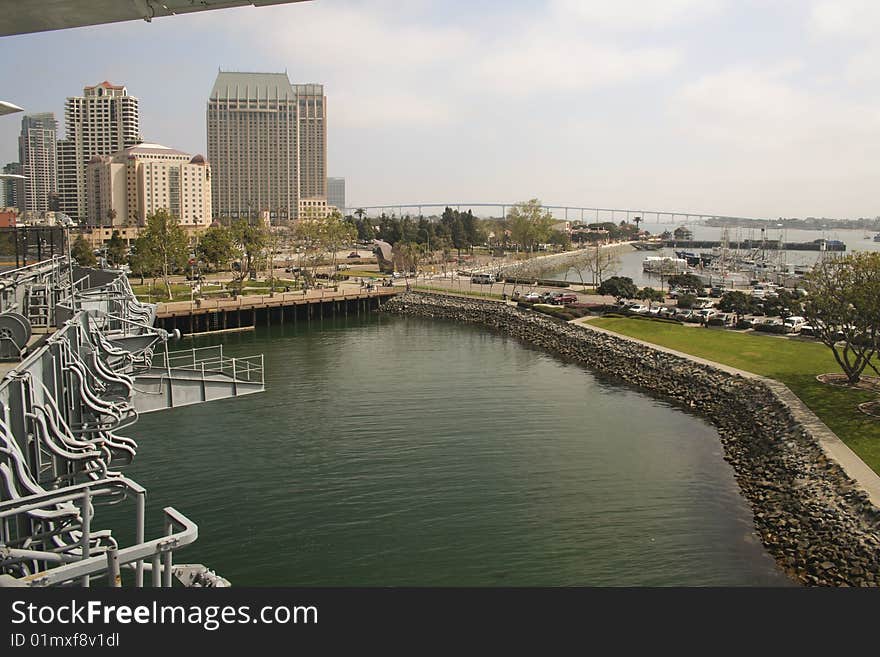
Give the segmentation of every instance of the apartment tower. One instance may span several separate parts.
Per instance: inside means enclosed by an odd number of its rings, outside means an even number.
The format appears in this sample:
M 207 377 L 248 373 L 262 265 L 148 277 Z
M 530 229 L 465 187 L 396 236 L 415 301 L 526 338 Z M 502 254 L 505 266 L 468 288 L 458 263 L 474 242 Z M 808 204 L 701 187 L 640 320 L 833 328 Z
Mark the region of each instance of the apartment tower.
M 207 103 L 207 153 L 213 169 L 213 212 L 216 217 L 257 219 L 265 211 L 273 223 L 298 218 L 303 208 L 327 207 L 326 148 L 326 98 L 321 84 L 291 84 L 286 73 L 257 73 L 219 72 Z
M 57 122 L 53 113 L 26 114 L 22 119 L 22 125 L 19 140 L 19 160 L 21 167 L 21 173 L 26 178 L 20 188 L 19 211 L 27 218 L 39 218 L 42 214 L 54 209 L 49 203 L 57 192 L 58 178 L 56 147 L 56 138 Z
M 93 226 L 100 225 L 102 218 L 88 216 L 88 208 L 86 184 L 86 167 L 93 157 L 101 155 L 111 155 L 141 142 L 138 99 L 129 95 L 125 86 L 112 84 L 106 80 L 98 85 L 84 88 L 82 97 L 68 97 L 65 106 L 66 138 L 58 142 L 60 210 L 82 223 Z

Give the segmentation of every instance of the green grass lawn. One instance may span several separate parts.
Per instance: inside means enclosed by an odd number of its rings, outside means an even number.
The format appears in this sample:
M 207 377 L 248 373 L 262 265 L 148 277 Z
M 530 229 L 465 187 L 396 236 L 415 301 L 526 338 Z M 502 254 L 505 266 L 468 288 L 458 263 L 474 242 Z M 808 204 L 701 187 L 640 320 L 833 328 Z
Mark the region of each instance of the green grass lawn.
M 814 378 L 819 374 L 841 372 L 829 348 L 821 344 L 766 335 L 737 333 L 728 331 L 621 318 L 598 318 L 590 321 L 593 325 L 700 357 L 778 380 L 786 385 L 833 431 L 876 472 L 880 473 L 880 421 L 862 414 L 857 408 L 857 404 L 877 398 L 871 392 L 837 388 L 820 383 Z
M 471 290 L 463 289 L 434 287 L 413 285 L 411 288 L 417 291 L 424 291 L 438 293 L 442 294 L 446 293 L 463 296 L 501 300 L 503 295 L 497 293 L 493 293 L 476 290 Z
M 350 269 L 339 270 L 339 274 L 346 275 L 356 278 L 358 277 L 367 278 L 384 278 L 390 275 L 376 271 L 375 271 L 350 268 Z

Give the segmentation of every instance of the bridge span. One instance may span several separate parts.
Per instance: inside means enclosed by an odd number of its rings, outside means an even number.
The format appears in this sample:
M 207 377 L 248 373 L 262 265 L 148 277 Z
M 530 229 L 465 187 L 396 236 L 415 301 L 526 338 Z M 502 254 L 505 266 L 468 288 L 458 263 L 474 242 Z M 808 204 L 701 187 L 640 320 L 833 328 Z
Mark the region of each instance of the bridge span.
M 709 219 L 741 220 L 746 221 L 772 221 L 767 218 L 744 217 L 695 212 L 624 208 L 608 208 L 542 204 L 544 208 L 549 210 L 561 220 L 569 221 L 596 222 L 612 221 L 617 222 L 621 220 L 632 221 L 638 218 L 641 223 L 694 223 Z M 366 216 L 380 216 L 383 212 L 387 215 L 402 216 L 409 214 L 416 217 L 424 215 L 424 210 L 441 211 L 447 207 L 458 210 L 477 209 L 483 210 L 480 214 L 489 214 L 497 217 L 492 211 L 500 210 L 500 216 L 505 217 L 509 208 L 513 207 L 517 203 L 482 202 L 478 203 L 462 202 L 432 203 L 399 203 L 380 205 L 345 207 L 344 214 L 348 215 L 363 210 Z

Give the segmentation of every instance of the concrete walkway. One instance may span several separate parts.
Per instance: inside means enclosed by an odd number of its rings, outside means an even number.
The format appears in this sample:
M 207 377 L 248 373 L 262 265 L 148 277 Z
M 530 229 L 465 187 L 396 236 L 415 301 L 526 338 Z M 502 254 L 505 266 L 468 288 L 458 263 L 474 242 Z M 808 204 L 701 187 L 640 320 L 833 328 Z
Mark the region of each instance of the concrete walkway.
M 646 341 L 634 338 L 590 324 L 588 317 L 569 321 L 586 329 L 603 333 L 661 351 L 732 374 L 761 381 L 771 389 L 780 401 L 790 409 L 794 418 L 804 426 L 817 441 L 827 457 L 838 463 L 847 475 L 857 483 L 868 495 L 871 502 L 875 507 L 880 508 L 880 476 L 869 467 L 794 394 L 789 388 L 779 381 L 719 363 L 701 358 Z

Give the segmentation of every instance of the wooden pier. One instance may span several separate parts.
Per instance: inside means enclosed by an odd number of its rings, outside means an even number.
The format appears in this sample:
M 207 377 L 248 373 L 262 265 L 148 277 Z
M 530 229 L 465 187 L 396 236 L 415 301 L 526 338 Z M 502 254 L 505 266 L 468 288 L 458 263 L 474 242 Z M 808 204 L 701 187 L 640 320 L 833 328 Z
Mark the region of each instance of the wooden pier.
M 327 317 L 355 315 L 366 313 L 379 308 L 384 300 L 402 292 L 404 288 L 379 288 L 373 291 L 343 290 L 338 291 L 314 290 L 305 295 L 301 292 L 290 292 L 261 295 L 241 296 L 235 299 L 207 299 L 180 302 L 160 303 L 157 310 L 156 325 L 168 331 L 178 330 L 183 334 L 197 334 L 251 328 L 260 325 L 282 325 L 286 323 L 309 322 Z

